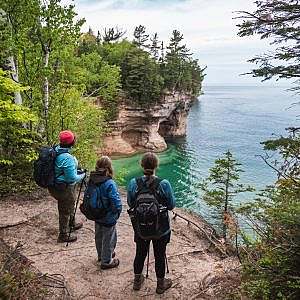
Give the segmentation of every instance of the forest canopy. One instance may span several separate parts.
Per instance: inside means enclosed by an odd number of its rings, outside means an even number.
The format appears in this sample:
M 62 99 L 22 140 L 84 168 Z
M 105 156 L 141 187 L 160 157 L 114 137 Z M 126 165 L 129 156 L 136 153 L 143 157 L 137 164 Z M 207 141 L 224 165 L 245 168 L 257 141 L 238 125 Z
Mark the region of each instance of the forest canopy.
M 96 155 L 96 149 L 101 142 L 101 137 L 107 130 L 106 123 L 116 117 L 119 101 L 126 102 L 132 105 L 143 105 L 149 107 L 162 100 L 165 93 L 183 93 L 195 97 L 199 95 L 203 78 L 203 71 L 183 41 L 183 36 L 179 31 L 174 30 L 168 43 L 159 40 L 157 33 L 150 35 L 142 25 L 135 27 L 133 41 L 125 36 L 125 32 L 117 27 L 107 28 L 95 35 L 91 29 L 85 33 L 81 33 L 85 19 L 78 19 L 74 5 L 63 5 L 61 0 L 30 0 L 26 1 L 14 0 L 10 1 L 0 0 L 0 83 L 1 106 L 5 108 L 0 115 L 0 127 L 6 129 L 5 134 L 12 143 L 13 147 L 7 147 L 7 141 L 0 137 L 0 176 L 6 178 L 11 175 L 18 165 L 19 170 L 24 162 L 27 167 L 35 158 L 35 149 L 42 144 L 56 144 L 59 131 L 69 129 L 76 132 L 78 142 L 75 153 L 83 165 L 90 166 Z M 18 118 L 10 119 L 8 111 L 18 112 Z M 21 153 L 24 158 L 18 159 L 14 153 Z M 20 181 L 25 176 L 20 173 Z

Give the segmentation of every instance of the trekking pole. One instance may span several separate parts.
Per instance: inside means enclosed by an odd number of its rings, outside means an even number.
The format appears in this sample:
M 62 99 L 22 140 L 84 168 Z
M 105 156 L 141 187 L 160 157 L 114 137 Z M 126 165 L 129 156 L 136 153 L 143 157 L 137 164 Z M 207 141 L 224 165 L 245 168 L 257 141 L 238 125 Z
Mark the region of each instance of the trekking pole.
M 147 263 L 147 267 L 146 278 L 150 277 L 149 276 L 149 259 L 150 247 L 150 243 L 152 242 L 149 242 L 148 251 Z
M 79 201 L 83 185 L 86 177 L 86 172 L 81 182 L 79 191 L 76 203 L 75 208 L 73 215 L 72 215 L 70 220 L 70 224 L 73 224 L 75 220 L 75 217 Z M 69 241 L 71 234 L 72 228 L 73 227 L 69 226 L 70 227 L 69 231 L 68 240 L 66 246 L 67 247 L 68 247 Z
M 86 173 L 84 173 L 84 176 L 81 182 L 79 191 L 76 203 L 74 212 L 73 217 L 73 221 L 75 220 L 76 210 L 77 212 L 78 205 L 80 198 L 80 197 L 82 190 L 83 185 L 85 185 L 86 188 L 86 183 L 85 181 L 86 177 Z
M 166 265 L 167 273 L 169 273 L 168 261 L 167 256 L 165 253 L 165 259 Z

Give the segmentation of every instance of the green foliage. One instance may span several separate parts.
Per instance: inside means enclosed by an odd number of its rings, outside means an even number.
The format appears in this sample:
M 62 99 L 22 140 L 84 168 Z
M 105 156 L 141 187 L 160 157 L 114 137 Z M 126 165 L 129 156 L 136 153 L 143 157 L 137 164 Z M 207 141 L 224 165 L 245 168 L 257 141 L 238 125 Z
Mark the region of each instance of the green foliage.
M 299 89 L 299 74 L 300 67 L 298 57 L 299 59 L 299 16 L 300 6 L 299 1 L 293 0 L 261 0 L 255 2 L 256 6 L 256 10 L 252 12 L 240 11 L 238 17 L 243 20 L 239 25 L 239 35 L 243 36 L 259 35 L 261 39 L 270 39 L 270 44 L 278 46 L 274 49 L 265 54 L 259 55 L 249 61 L 258 65 L 258 68 L 252 70 L 251 73 L 254 77 L 261 77 L 265 80 L 275 77 L 279 78 L 291 78 L 297 79 L 295 89 Z
M 102 135 L 105 131 L 105 126 L 103 120 L 103 110 L 92 102 L 81 98 L 81 93 L 75 87 L 70 87 L 66 90 L 64 86 L 61 86 L 57 93 L 53 97 L 52 106 L 50 110 L 49 121 L 50 135 L 52 143 L 57 143 L 57 138 L 60 131 L 66 129 L 70 129 L 76 133 L 76 146 L 74 152 L 83 167 L 88 168 L 93 167 L 97 158 L 96 149 L 99 148 Z
M 300 295 L 300 273 L 299 269 L 300 261 L 300 206 L 299 202 L 300 196 L 300 187 L 291 182 L 286 181 L 267 191 L 258 199 L 244 210 L 244 214 L 249 218 L 258 237 L 258 239 L 247 244 L 243 265 L 243 288 L 252 299 L 299 299 Z
M 10 249 L 7 246 L 1 239 L 0 242 L 0 299 L 29 299 L 34 300 L 45 299 L 47 294 L 47 290 L 44 286 L 43 278 L 29 270 L 30 261 L 29 262 L 20 256 L 18 251 Z
M 42 134 L 47 136 L 48 128 L 48 110 L 51 103 L 51 97 L 53 89 L 57 83 L 57 74 L 60 62 L 60 53 L 66 47 L 75 43 L 80 33 L 80 28 L 84 21 L 82 20 L 75 20 L 76 15 L 73 5 L 67 6 L 62 5 L 61 0 L 51 0 L 43 1 L 31 0 L 23 3 L 22 1 L 4 1 L 0 6 L 4 11 L 1 20 L 1 25 L 9 27 L 10 32 L 10 36 L 3 39 L 3 45 L 7 50 L 10 57 L 10 61 L 14 61 L 18 75 L 18 81 L 24 85 L 29 86 L 31 89 L 23 91 L 23 103 L 33 109 L 39 117 L 38 121 Z M 4 66 L 9 67 L 5 64 L 8 57 L 3 59 Z
M 300 139 L 299 128 L 288 128 L 289 136 L 263 142 L 265 150 L 276 151 L 280 158 L 270 162 L 270 156 L 262 157 L 269 166 L 276 171 L 279 179 L 274 186 L 267 189 L 253 202 L 243 205 L 240 210 L 248 220 L 258 238 L 254 240 L 246 240 L 245 244 L 243 264 L 243 287 L 248 296 L 252 299 L 300 299 L 300 182 L 299 177 Z M 290 78 L 295 79 L 299 78 L 299 48 L 298 44 L 299 28 L 299 16 L 300 6 L 298 1 L 292 0 L 274 0 L 268 1 L 255 1 L 256 7 L 255 12 L 239 12 L 243 22 L 238 25 L 240 36 L 258 35 L 263 39 L 269 39 L 271 44 L 278 45 L 266 54 L 256 56 L 251 61 L 259 66 L 250 73 L 255 77 L 261 77 L 265 80 L 272 78 Z M 299 80 L 297 80 L 295 90 L 299 90 Z
M 151 43 L 150 48 L 150 52 L 153 58 L 158 61 L 159 57 L 159 51 L 161 47 L 160 48 L 160 43 L 158 39 L 158 35 L 156 32 L 150 39 Z
M 141 25 L 135 27 L 134 34 L 134 38 L 133 43 L 139 47 L 142 48 L 142 47 L 147 48 L 149 47 L 148 40 L 149 40 L 149 36 L 150 35 L 146 34 L 146 30 L 145 26 Z
M 101 56 L 105 60 L 111 65 L 121 66 L 129 51 L 135 48 L 136 48 L 132 43 L 126 40 L 122 40 L 124 41 L 113 43 L 103 43 L 103 44 L 99 46 L 98 50 Z
M 235 210 L 234 206 L 232 205 L 232 201 L 236 195 L 245 192 L 249 192 L 253 191 L 253 188 L 239 183 L 240 173 L 244 171 L 240 168 L 241 164 L 237 162 L 233 156 L 230 151 L 227 151 L 222 158 L 217 159 L 214 166 L 209 170 L 210 173 L 206 180 L 203 181 L 200 186 L 204 193 L 203 198 L 209 206 L 215 207 L 222 217 L 223 229 L 223 238 L 226 239 L 227 237 L 227 222 L 228 218 L 232 215 Z
M 245 241 L 243 265 L 243 288 L 251 299 L 299 299 L 300 295 L 300 208 L 299 152 L 300 150 L 299 133 L 299 129 L 291 128 L 287 137 L 282 137 L 276 140 L 270 140 L 264 143 L 266 149 L 276 151 L 283 157 L 271 163 L 266 157 L 265 161 L 276 170 L 279 178 L 275 185 L 262 192 L 253 202 L 244 204 L 239 210 L 248 220 L 258 238 Z
M 128 173 L 128 170 L 125 168 L 123 168 L 118 171 L 118 172 L 114 177 L 114 178 L 116 181 L 118 185 L 122 186 L 126 186 L 126 182 L 125 178 Z
M 34 124 L 37 120 L 36 116 L 27 108 L 21 105 L 17 105 L 12 102 L 12 93 L 23 89 L 11 79 L 7 77 L 4 71 L 0 68 L 0 183 L 0 195 L 20 189 L 26 180 L 20 173 L 19 168 L 28 170 L 31 161 L 37 157 L 34 148 L 37 138 L 36 134 L 27 128 L 26 124 Z
M 97 51 L 97 39 L 91 30 L 90 30 L 86 33 L 84 33 L 80 36 L 79 41 L 77 48 L 77 54 L 79 55 L 91 53 Z
M 146 32 L 144 26 L 141 25 L 135 28 L 134 39 L 132 43 L 128 41 L 124 40 L 120 42 L 101 42 L 95 37 L 90 39 L 89 46 L 86 41 L 88 33 L 84 36 L 85 42 L 84 47 L 79 44 L 79 49 L 84 48 L 84 51 L 80 50 L 81 55 L 95 53 L 99 53 L 102 59 L 110 65 L 114 65 L 120 67 L 121 71 L 121 82 L 120 91 L 123 91 L 130 98 L 131 102 L 149 106 L 161 100 L 164 92 L 178 92 L 187 93 L 192 96 L 198 96 L 201 90 L 201 84 L 204 78 L 203 71 L 199 66 L 197 60 L 191 59 L 191 55 L 185 45 L 182 44 L 183 40 L 182 34 L 175 30 L 171 39 L 167 54 L 161 48 L 157 33 L 150 38 L 150 45 L 149 42 L 149 36 Z
M 9 1 L 0 0 L 0 63 L 3 68 L 11 70 L 11 78 L 27 88 L 22 88 L 10 80 L 2 84 L 0 92 L 1 99 L 0 106 L 1 110 L 0 163 L 6 167 L 1 176 L 14 184 L 8 188 L 13 190 L 20 178 L 27 183 L 23 189 L 27 189 L 28 183 L 36 148 L 42 144 L 57 143 L 58 132 L 63 129 L 71 129 L 76 133 L 78 142 L 75 151 L 82 164 L 88 167 L 93 164 L 101 138 L 106 129 L 104 120 L 110 121 L 116 117 L 119 101 L 129 100 L 134 104 L 149 106 L 161 100 L 165 91 L 164 78 L 167 74 L 164 68 L 163 60 L 159 56 L 164 56 L 164 49 L 159 54 L 159 41 L 156 33 L 149 41 L 144 26 L 138 26 L 135 31 L 135 41 L 131 42 L 123 38 L 124 32 L 116 27 L 106 28 L 95 36 L 91 28 L 87 33 L 81 34 L 80 30 L 84 20 L 78 19 L 74 5 L 64 5 L 64 0 L 50 0 L 40 1 L 36 0 L 22 1 L 17 0 Z M 202 72 L 196 61 L 184 59 L 184 48 L 179 48 L 179 58 L 183 74 L 177 87 L 182 91 L 196 95 L 201 91 Z M 0 73 L 0 79 L 5 78 L 4 74 Z M 170 49 L 175 47 L 173 41 Z
M 122 30 L 117 27 L 112 27 L 108 28 L 104 28 L 104 33 L 102 34 L 102 38 L 103 42 L 108 43 L 115 42 L 119 40 L 120 38 L 124 36 L 126 32 Z M 98 34 L 97 41 L 100 42 L 101 38 L 100 32 L 98 30 Z
M 176 91 L 188 93 L 191 93 L 192 96 L 198 96 L 200 92 L 201 88 L 201 84 L 204 78 L 203 71 L 199 66 L 197 60 L 191 59 L 191 55 L 190 51 L 183 42 L 183 36 L 178 30 L 174 30 L 168 46 L 167 47 L 167 52 L 165 57 L 165 61 L 162 63 L 161 68 L 165 83 L 165 88 L 172 91 Z
M 158 66 L 153 58 L 150 57 L 148 53 L 140 49 L 136 48 L 130 51 L 129 51 L 122 65 L 122 78 L 123 88 L 131 98 L 141 104 L 145 104 L 153 102 L 157 102 L 160 100 L 162 89 L 163 83 L 163 79 L 160 75 Z

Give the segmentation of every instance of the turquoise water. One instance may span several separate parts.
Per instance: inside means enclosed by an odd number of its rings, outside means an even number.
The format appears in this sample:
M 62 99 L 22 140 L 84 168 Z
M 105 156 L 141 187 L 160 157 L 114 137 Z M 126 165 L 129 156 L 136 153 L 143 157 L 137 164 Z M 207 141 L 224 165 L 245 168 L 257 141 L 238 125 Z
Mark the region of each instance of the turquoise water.
M 169 142 L 167 151 L 160 154 L 160 166 L 157 174 L 164 178 L 168 178 L 174 188 L 178 207 L 186 207 L 202 214 L 210 219 L 211 211 L 201 199 L 201 193 L 197 185 L 199 181 L 207 176 L 209 168 L 213 165 L 215 159 L 229 149 L 242 164 L 245 171 L 241 177 L 241 182 L 255 186 L 258 190 L 275 181 L 276 175 L 257 155 L 265 154 L 260 142 L 284 133 L 286 127 L 297 125 L 297 115 L 299 115 L 299 106 L 290 107 L 292 103 L 299 101 L 297 96 L 281 87 L 204 87 L 204 93 L 193 106 L 189 114 L 186 137 L 177 139 Z M 139 165 L 140 155 L 136 155 L 132 157 L 114 160 L 113 164 L 116 172 L 126 169 L 128 173 L 124 178 L 127 183 L 130 178 L 142 175 Z M 238 201 L 243 201 L 252 195 L 247 194 L 236 199 Z

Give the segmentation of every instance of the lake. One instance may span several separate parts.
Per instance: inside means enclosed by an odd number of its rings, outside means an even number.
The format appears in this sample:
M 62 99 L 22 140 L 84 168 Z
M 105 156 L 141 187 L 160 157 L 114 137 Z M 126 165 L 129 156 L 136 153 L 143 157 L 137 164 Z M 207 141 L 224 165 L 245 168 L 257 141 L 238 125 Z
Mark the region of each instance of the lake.
M 203 88 L 204 94 L 200 96 L 191 109 L 188 118 L 187 132 L 186 137 L 168 142 L 168 150 L 160 154 L 160 165 L 157 175 L 169 179 L 174 189 L 178 207 L 185 207 L 200 213 L 207 218 L 211 220 L 211 211 L 201 199 L 201 194 L 197 184 L 208 175 L 209 168 L 213 166 L 214 160 L 220 156 L 229 149 L 241 164 L 245 172 L 241 174 L 241 182 L 252 185 L 257 189 L 261 189 L 265 186 L 275 181 L 277 175 L 257 156 L 265 154 L 260 142 L 284 134 L 286 127 L 298 125 L 299 106 L 291 106 L 300 99 L 293 92 L 289 92 L 283 87 L 258 86 L 252 87 L 212 86 Z M 124 177 L 126 183 L 133 177 L 143 175 L 139 166 L 140 154 L 131 157 L 114 160 L 113 165 L 117 173 L 126 170 L 127 173 Z M 248 194 L 235 199 L 237 201 L 244 201 L 253 196 Z

